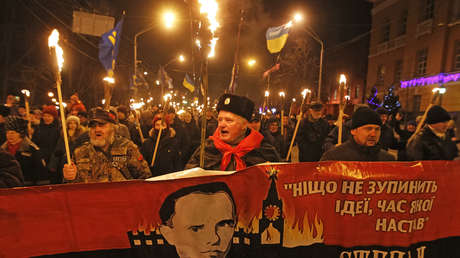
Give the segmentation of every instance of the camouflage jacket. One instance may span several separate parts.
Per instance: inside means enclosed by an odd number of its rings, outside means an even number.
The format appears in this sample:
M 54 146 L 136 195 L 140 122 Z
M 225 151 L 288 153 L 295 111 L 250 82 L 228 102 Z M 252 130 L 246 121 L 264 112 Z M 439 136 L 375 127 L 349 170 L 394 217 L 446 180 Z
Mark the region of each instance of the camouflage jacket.
M 74 161 L 77 167 L 77 175 L 75 179 L 67 182 L 82 182 L 86 183 L 93 182 L 110 182 L 123 181 L 133 179 L 144 179 L 152 176 L 147 163 L 139 151 L 137 146 L 131 141 L 123 137 L 116 136 L 107 153 L 98 148 L 96 148 L 89 142 L 84 143 L 83 145 L 75 149 L 74 154 Z

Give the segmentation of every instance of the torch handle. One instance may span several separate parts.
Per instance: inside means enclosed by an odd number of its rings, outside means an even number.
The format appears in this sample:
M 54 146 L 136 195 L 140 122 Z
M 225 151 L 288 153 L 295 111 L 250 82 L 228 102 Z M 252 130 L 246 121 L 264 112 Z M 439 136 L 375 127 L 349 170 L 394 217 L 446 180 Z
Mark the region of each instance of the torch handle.
M 29 137 L 30 138 L 32 137 L 31 132 L 32 126 L 31 128 L 30 112 L 30 108 L 28 98 L 26 95 L 25 100 L 26 116 L 27 122 L 28 120 L 27 126 L 28 130 L 27 134 Z
M 156 142 L 153 155 L 152 157 L 152 161 L 151 162 L 150 167 L 153 167 L 155 162 L 157 152 L 160 140 L 160 139 L 162 132 L 163 120 L 162 120 L 159 131 L 156 141 Z
M 290 161 L 289 160 L 292 150 L 294 143 L 298 130 L 300 123 L 302 119 L 303 115 L 302 109 L 306 98 L 304 97 L 301 105 L 300 108 L 299 118 L 297 120 L 294 132 L 291 140 L 290 145 L 287 156 L 286 157 L 286 161 Z M 310 100 L 311 95 L 309 95 L 308 99 Z
M 338 124 L 338 145 L 342 144 L 342 140 L 343 124 L 343 110 L 341 107 L 339 111 Z
M 284 109 L 282 109 L 281 112 L 281 135 L 284 135 L 284 124 L 283 120 L 284 114 Z
M 137 120 L 138 125 L 137 127 L 140 137 L 142 144 L 145 140 L 145 139 L 143 135 L 143 134 L 139 120 Z
M 58 78 L 56 83 L 57 85 L 57 90 L 59 102 L 59 106 L 62 124 L 63 135 L 64 139 L 66 154 L 67 160 L 67 164 L 72 164 L 71 159 L 71 157 L 69 145 L 67 131 L 66 119 L 65 114 L 62 97 L 61 84 L 61 77 L 59 71 L 58 73 Z
M 291 141 L 287 156 L 286 157 L 286 161 L 288 161 L 290 157 L 292 150 L 293 146 L 298 130 L 300 123 L 301 120 L 303 115 L 302 110 L 299 115 L 300 116 L 298 120 L 297 121 L 296 125 Z

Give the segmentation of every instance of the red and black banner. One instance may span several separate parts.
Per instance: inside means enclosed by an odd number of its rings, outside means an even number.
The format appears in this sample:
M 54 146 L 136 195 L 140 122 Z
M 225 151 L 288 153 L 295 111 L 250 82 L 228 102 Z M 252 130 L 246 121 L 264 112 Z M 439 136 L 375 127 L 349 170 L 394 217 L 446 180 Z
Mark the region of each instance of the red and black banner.
M 397 258 L 460 257 L 460 162 L 333 162 L 259 165 L 231 174 L 156 181 L 132 181 L 115 183 L 78 184 L 58 185 L 0 190 L 0 257 L 27 257 L 42 256 L 65 257 L 284 257 Z

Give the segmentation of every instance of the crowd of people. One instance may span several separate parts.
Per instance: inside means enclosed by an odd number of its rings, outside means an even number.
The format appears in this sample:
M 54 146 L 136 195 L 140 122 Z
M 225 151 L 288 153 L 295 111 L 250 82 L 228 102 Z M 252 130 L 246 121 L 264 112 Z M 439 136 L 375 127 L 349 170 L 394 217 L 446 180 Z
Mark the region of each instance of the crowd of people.
M 123 105 L 105 110 L 99 107 L 87 109 L 75 93 L 66 108 L 66 125 L 70 154 L 70 163 L 67 156 L 62 126 L 56 105 L 44 105 L 40 108 L 32 109 L 28 114 L 24 107 L 17 105 L 17 99 L 12 95 L 8 96 L 5 104 L 0 106 L 0 187 L 9 187 L 84 182 L 109 182 L 148 178 L 200 166 L 201 114 L 184 110 L 176 110 L 170 107 L 163 110 L 156 106 L 137 111 Z M 206 119 L 206 134 L 203 169 L 212 170 L 240 170 L 246 167 L 266 162 L 309 162 L 333 160 L 350 161 L 382 161 L 453 160 L 458 158 L 455 124 L 447 111 L 440 106 L 433 106 L 427 113 L 426 118 L 407 121 L 402 112 L 391 114 L 383 108 L 373 110 L 365 105 L 356 105 L 353 114 L 345 117 L 340 131 L 333 116 L 325 113 L 323 104 L 316 102 L 309 103 L 299 115 L 261 115 L 254 111 L 254 103 L 249 98 L 225 93 L 219 98 L 216 110 L 208 110 L 204 115 Z M 423 123 L 420 130 L 416 132 L 418 123 Z M 295 140 L 290 143 L 295 133 Z M 294 129 L 299 122 L 298 130 Z

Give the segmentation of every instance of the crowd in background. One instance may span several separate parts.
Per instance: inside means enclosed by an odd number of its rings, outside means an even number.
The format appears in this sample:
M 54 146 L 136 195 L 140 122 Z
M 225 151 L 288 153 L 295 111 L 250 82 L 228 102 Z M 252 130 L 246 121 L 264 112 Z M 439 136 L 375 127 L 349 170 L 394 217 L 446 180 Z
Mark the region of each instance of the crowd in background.
M 1 187 L 28 185 L 59 184 L 64 182 L 63 175 L 63 167 L 66 162 L 66 153 L 61 123 L 58 111 L 55 105 L 44 105 L 39 108 L 33 108 L 28 115 L 24 107 L 19 106 L 15 97 L 9 94 L 5 104 L 0 106 L 0 139 L 1 143 L 0 170 L 8 171 L 0 175 L 3 179 Z M 152 177 L 182 170 L 200 144 L 201 132 L 201 113 L 175 109 L 171 107 L 162 110 L 157 105 L 139 110 L 132 110 L 127 106 L 121 105 L 108 110 L 115 120 L 115 134 L 134 142 L 149 166 Z M 310 162 L 319 161 L 325 152 L 338 145 L 338 128 L 336 124 L 337 117 L 324 113 L 324 108 L 322 104 L 314 102 L 305 106 L 301 117 L 286 113 L 282 118 L 279 113 L 270 115 L 254 113 L 249 122 L 251 129 L 258 131 L 263 135 L 265 140 L 275 147 L 283 161 L 294 162 Z M 407 120 L 403 112 L 391 114 L 383 108 L 376 109 L 382 123 L 379 144 L 380 149 L 390 151 L 398 161 L 422 160 L 427 159 L 454 160 L 458 157 L 456 130 L 454 121 L 449 119 L 447 132 L 436 134 L 440 141 L 434 141 L 425 134 L 419 141 L 432 148 L 431 153 L 416 153 L 409 148 L 408 142 L 415 131 L 421 117 L 414 120 Z M 89 140 L 88 127 L 88 110 L 75 93 L 65 110 L 68 139 L 71 153 L 77 148 Z M 206 118 L 206 138 L 212 136 L 218 125 L 217 114 L 213 109 L 203 114 Z M 343 143 L 351 138 L 352 125 L 351 116 L 345 116 L 341 138 Z M 431 118 L 434 125 L 445 113 L 434 109 L 426 121 L 429 127 Z M 286 161 L 298 118 L 301 119 L 295 139 L 292 143 L 294 147 Z M 159 133 L 160 136 L 154 162 L 152 162 Z M 18 175 L 14 167 L 19 166 L 22 174 Z M 358 104 L 354 110 L 360 109 Z

